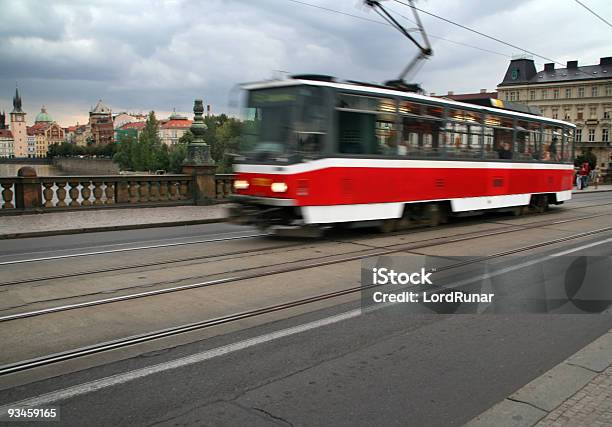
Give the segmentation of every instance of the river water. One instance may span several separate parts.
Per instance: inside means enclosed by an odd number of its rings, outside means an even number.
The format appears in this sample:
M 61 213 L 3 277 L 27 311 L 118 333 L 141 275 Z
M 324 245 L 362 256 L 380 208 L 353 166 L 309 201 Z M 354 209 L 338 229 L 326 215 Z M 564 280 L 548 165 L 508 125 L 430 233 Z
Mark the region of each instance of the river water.
M 52 165 L 42 164 L 35 164 L 31 165 L 21 164 L 0 164 L 0 177 L 16 177 L 19 169 L 25 166 L 29 166 L 34 168 L 38 176 L 51 176 L 68 175 L 64 173 L 58 168 Z

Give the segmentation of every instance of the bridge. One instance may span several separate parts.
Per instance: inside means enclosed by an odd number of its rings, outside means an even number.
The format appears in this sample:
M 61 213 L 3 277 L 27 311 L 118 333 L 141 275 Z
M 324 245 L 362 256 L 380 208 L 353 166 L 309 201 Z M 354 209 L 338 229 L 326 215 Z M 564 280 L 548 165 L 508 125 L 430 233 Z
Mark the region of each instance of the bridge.
M 5 217 L 1 232 L 14 222 L 24 229 L 22 238 L 0 240 L 1 290 L 0 327 L 0 412 L 15 403 L 60 408 L 63 424 L 78 425 L 84 413 L 103 424 L 119 424 L 129 413 L 133 424 L 201 424 L 198 420 L 215 418 L 215 424 L 334 424 L 385 425 L 409 418 L 412 425 L 464 424 L 499 402 L 529 420 L 544 418 L 574 393 L 569 386 L 582 387 L 606 368 L 590 362 L 604 357 L 588 355 L 560 367 L 556 366 L 612 328 L 610 315 L 554 315 L 544 311 L 579 312 L 586 306 L 570 299 L 537 300 L 557 286 L 566 289 L 568 276 L 575 278 L 589 269 L 609 267 L 586 260 L 606 259 L 612 252 L 612 191 L 576 194 L 572 200 L 543 214 L 517 217 L 501 214 L 457 219 L 442 227 L 426 227 L 409 232 L 382 234 L 368 230 L 332 230 L 320 240 L 275 239 L 251 227 L 220 222 L 80 234 L 80 216 L 101 214 L 118 218 L 145 216 L 146 208 L 96 210 L 95 203 L 66 212 Z M 498 305 L 442 304 L 397 303 L 373 305 L 367 301 L 375 289 L 364 288 L 372 261 L 383 262 L 388 255 L 412 260 L 414 266 L 424 264 L 433 271 L 432 282 L 456 291 L 494 293 Z M 73 228 L 74 235 L 35 237 L 26 235 L 46 221 L 48 228 Z M 555 391 L 510 395 L 551 368 L 539 387 L 554 387 Z M 146 194 L 159 194 L 160 177 L 149 177 Z M 55 188 L 68 188 L 73 177 L 54 184 Z M 481 425 L 498 425 L 495 412 Z M 408 287 L 417 296 L 428 288 Z M 351 411 L 338 411 L 338 404 L 351 405 Z M 91 405 L 100 398 L 106 407 Z

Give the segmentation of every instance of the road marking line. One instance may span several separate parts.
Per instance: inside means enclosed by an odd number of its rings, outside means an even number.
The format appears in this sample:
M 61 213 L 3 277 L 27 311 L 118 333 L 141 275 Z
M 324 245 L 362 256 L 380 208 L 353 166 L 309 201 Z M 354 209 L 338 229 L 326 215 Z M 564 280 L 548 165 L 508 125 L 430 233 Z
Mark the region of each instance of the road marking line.
M 39 396 L 0 406 L 0 415 L 5 413 L 9 408 L 22 407 L 34 407 L 47 405 L 73 397 L 86 394 L 113 386 L 118 385 L 154 374 L 170 370 L 197 363 L 281 338 L 311 330 L 357 317 L 362 313 L 361 309 L 356 309 L 338 315 L 329 317 L 304 324 L 284 329 L 234 343 L 170 361 L 139 369 L 107 377 L 48 393 Z
M 71 258 L 85 256 L 132 251 L 139 250 L 161 248 L 205 243 L 209 243 L 221 241 L 227 241 L 248 238 L 266 236 L 269 234 L 261 233 L 257 234 L 212 239 L 186 242 L 181 242 L 161 244 L 152 245 L 127 248 L 120 248 L 116 249 L 72 254 L 62 255 L 25 259 L 0 262 L 0 265 L 8 265 L 33 262 L 42 261 Z
M 581 246 L 571 249 L 564 251 L 551 255 L 551 257 L 556 257 L 561 256 L 578 251 L 584 249 L 590 248 L 596 246 L 610 242 L 612 242 L 612 238 L 611 238 L 601 241 L 595 242 Z
M 5 413 L 10 408 L 43 406 L 117 385 L 158 373 L 205 361 L 217 357 L 245 349 L 253 346 L 336 323 L 360 316 L 363 309 L 355 309 L 338 315 L 329 317 L 293 327 L 284 329 L 241 341 L 174 360 L 139 369 L 118 374 L 48 393 L 39 396 L 0 406 L 0 414 Z M 495 276 L 541 262 L 564 253 L 575 252 L 579 250 L 612 241 L 612 238 L 586 245 L 533 260 L 461 281 L 451 284 L 455 286 Z M 398 303 L 392 303 L 366 309 L 372 311 Z

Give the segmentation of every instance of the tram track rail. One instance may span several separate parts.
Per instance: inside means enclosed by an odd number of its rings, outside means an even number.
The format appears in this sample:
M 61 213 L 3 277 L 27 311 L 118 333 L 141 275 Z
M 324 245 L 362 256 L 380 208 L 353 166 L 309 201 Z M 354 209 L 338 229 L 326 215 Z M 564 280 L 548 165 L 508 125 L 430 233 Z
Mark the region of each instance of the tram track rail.
M 258 233 L 244 236 L 231 236 L 215 238 L 211 239 L 182 242 L 163 243 L 159 244 L 134 247 L 109 249 L 105 250 L 87 252 L 72 254 L 56 255 L 44 257 L 32 258 L 16 260 L 0 261 L 0 266 L 22 264 L 45 261 L 49 261 L 63 259 L 67 259 L 90 256 L 110 254 L 142 250 L 155 249 L 201 244 L 213 243 L 226 241 L 250 239 L 260 237 L 270 236 L 270 233 Z
M 213 318 L 149 332 L 125 337 L 99 343 L 0 366 L 0 377 L 32 369 L 72 360 L 122 348 L 212 327 L 306 305 L 339 297 L 382 286 L 377 284 L 361 285 L 315 295 L 290 301 Z M 612 231 L 612 226 L 600 229 L 593 230 L 496 253 L 470 261 L 475 262 L 501 257 L 590 236 Z M 314 267 L 308 265 L 296 268 L 264 273 L 252 276 L 260 277 Z M 360 257 L 351 257 L 350 260 L 374 256 L 379 256 L 404 251 L 398 248 Z M 436 270 L 439 271 L 457 268 L 467 263 L 461 262 Z M 344 259 L 325 262 L 315 266 L 335 264 L 348 261 Z M 226 280 L 244 280 L 251 277 L 233 277 Z
M 446 237 L 438 237 L 415 242 L 393 245 L 385 249 L 379 247 L 369 246 L 362 250 L 345 253 L 338 259 L 329 260 L 330 255 L 283 263 L 284 267 L 262 272 L 256 271 L 266 268 L 261 266 L 231 271 L 232 276 L 194 283 L 94 300 L 58 306 L 1 316 L 0 323 L 61 312 L 143 298 L 213 286 L 263 277 L 338 264 L 367 258 L 407 252 L 453 243 L 466 241 L 516 232 L 541 227 L 541 222 L 527 226 L 517 228 L 489 231 L 482 233 L 468 233 Z M 506 251 L 458 263 L 455 267 L 461 266 L 517 253 L 550 245 L 609 231 L 612 231 L 612 226 L 597 230 L 580 233 L 546 242 Z M 572 222 L 600 216 L 605 214 L 597 214 L 586 217 L 560 220 L 548 224 L 558 224 Z M 439 270 L 446 270 L 454 267 L 451 265 Z M 307 262 L 302 265 L 291 265 L 301 262 Z M 320 259 L 329 259 L 326 261 L 316 261 Z M 35 303 L 41 303 L 46 301 L 38 301 Z M 216 274 L 227 274 L 228 272 Z
M 246 255 L 269 250 L 281 250 L 304 245 L 303 241 L 279 245 L 268 248 L 247 249 L 236 251 L 231 251 L 218 254 L 182 257 L 164 260 L 157 260 L 132 264 L 89 269 L 72 272 L 59 273 L 43 276 L 0 282 L 0 288 L 10 286 L 89 275 L 107 273 L 142 268 L 202 260 L 208 260 L 237 255 Z M 25 260 L 23 262 L 45 261 L 78 257 L 131 251 L 136 250 L 159 248 L 240 240 L 261 237 L 269 237 L 270 233 L 260 233 L 246 236 L 235 236 L 196 241 L 172 243 L 133 248 L 123 248 L 79 254 L 71 254 Z M 551 223 L 545 220 L 524 224 L 511 224 L 492 221 L 484 221 L 488 223 L 497 223 L 502 225 L 506 228 L 523 227 L 538 224 L 557 224 L 558 222 Z M 574 221 L 604 216 L 608 214 L 595 214 L 569 220 Z M 0 266 L 20 264 L 20 260 L 0 262 Z M 406 230 L 392 233 L 388 233 L 384 235 L 389 237 L 406 234 Z M 325 238 L 320 241 L 349 243 L 352 241 L 338 240 Z M 538 217 L 555 213 L 556 212 L 540 213 Z M 451 228 L 457 224 L 451 224 L 437 228 L 446 227 Z M 568 209 L 565 212 L 577 209 L 588 208 L 586 207 Z M 594 206 L 612 205 L 612 202 Z M 371 238 L 379 238 L 381 234 L 377 234 Z M 428 230 L 425 226 L 419 230 Z M 356 243 L 366 246 L 368 244 Z

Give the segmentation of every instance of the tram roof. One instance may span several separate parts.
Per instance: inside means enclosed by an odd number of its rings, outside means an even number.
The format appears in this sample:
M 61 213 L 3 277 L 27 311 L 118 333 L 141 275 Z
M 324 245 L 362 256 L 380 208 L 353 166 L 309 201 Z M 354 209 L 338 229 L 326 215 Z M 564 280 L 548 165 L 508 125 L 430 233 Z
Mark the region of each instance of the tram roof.
M 302 79 L 290 79 L 281 80 L 273 80 L 261 82 L 248 83 L 241 86 L 244 89 L 251 90 L 290 86 L 304 85 L 329 87 L 368 94 L 381 94 L 415 100 L 419 100 L 436 104 L 454 106 L 475 111 L 488 112 L 516 117 L 568 126 L 575 128 L 575 124 L 555 119 L 518 112 L 510 110 L 484 106 L 412 93 L 394 89 L 358 84 Z

